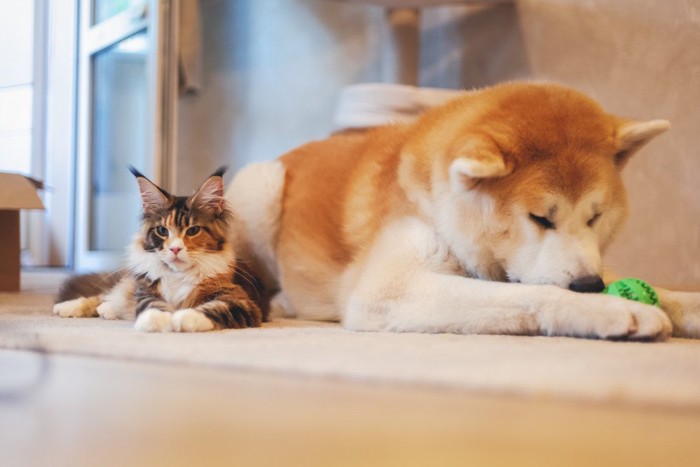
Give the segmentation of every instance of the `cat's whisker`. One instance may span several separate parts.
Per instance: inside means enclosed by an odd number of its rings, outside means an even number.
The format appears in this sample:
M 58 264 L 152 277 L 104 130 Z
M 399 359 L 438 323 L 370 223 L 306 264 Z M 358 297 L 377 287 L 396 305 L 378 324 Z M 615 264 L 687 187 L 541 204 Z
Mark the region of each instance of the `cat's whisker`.
M 246 277 L 251 280 L 254 281 L 256 280 L 255 276 L 251 273 L 245 270 L 238 267 L 234 264 L 233 271 L 234 269 L 234 273 L 238 273 L 242 275 L 240 276 Z
M 112 283 L 114 278 L 122 276 L 126 272 L 123 270 L 118 270 L 116 271 L 109 272 L 103 274 L 99 281 L 100 284 L 110 284 Z
M 235 273 L 239 274 L 242 280 L 243 280 L 249 285 L 255 289 L 257 289 L 254 276 L 253 276 L 246 272 L 241 270 L 241 269 L 234 266 L 234 273 Z

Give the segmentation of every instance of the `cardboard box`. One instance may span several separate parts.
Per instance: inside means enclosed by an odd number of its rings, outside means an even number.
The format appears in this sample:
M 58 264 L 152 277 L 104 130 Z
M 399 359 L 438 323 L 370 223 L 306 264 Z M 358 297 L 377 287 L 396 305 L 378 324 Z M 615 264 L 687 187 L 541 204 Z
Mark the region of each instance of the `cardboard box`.
M 19 210 L 24 209 L 45 209 L 41 200 L 36 191 L 42 188 L 41 182 L 15 173 L 0 172 L 0 291 L 20 291 L 20 231 Z

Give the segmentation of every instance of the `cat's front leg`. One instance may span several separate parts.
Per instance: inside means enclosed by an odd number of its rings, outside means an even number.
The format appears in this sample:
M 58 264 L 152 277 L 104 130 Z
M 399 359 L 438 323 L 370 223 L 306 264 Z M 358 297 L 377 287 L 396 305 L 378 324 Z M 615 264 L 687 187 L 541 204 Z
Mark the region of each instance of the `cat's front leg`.
M 175 332 L 205 332 L 213 330 L 216 327 L 213 321 L 207 317 L 204 313 L 192 308 L 177 310 L 173 315 L 173 327 Z
M 184 332 L 204 332 L 219 329 L 258 327 L 262 324 L 262 312 L 258 307 L 238 285 L 229 285 L 218 292 L 215 299 L 187 308 L 176 311 L 173 317 L 173 326 L 175 331 Z
M 97 309 L 101 302 L 100 296 L 94 296 L 92 297 L 81 297 L 71 300 L 56 303 L 53 308 L 53 313 L 61 317 L 92 317 L 97 316 Z
M 137 330 L 147 332 L 170 332 L 174 331 L 173 324 L 173 313 L 169 311 L 164 311 L 157 308 L 149 308 L 138 314 L 133 327 Z
M 128 275 L 123 278 L 103 297 L 103 301 L 97 308 L 97 314 L 104 319 L 110 320 L 123 319 L 131 319 L 133 318 L 136 305 L 135 294 L 136 280 L 132 277 Z
M 134 325 L 135 330 L 150 332 L 173 332 L 172 320 L 173 310 L 170 304 L 164 300 L 158 291 L 155 283 L 137 283 L 135 292 L 136 310 L 136 319 Z

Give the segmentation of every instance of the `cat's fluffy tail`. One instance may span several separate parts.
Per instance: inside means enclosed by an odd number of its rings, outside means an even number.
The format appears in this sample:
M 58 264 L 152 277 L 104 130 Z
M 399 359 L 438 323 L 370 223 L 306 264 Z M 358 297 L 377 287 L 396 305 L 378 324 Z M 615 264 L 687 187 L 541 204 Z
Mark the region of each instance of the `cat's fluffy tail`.
M 126 270 L 120 270 L 115 272 L 101 273 L 95 273 L 72 276 L 63 283 L 56 299 L 56 303 L 58 303 L 82 297 L 89 297 L 101 295 L 111 290 L 126 274 Z

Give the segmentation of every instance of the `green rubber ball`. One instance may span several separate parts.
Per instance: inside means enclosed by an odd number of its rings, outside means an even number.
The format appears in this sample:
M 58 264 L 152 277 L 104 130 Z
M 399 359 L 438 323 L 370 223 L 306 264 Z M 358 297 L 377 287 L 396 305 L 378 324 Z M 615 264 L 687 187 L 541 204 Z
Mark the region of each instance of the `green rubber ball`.
M 624 278 L 610 284 L 602 291 L 604 293 L 651 305 L 659 306 L 659 302 L 657 294 L 653 287 L 644 281 L 634 278 Z

